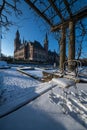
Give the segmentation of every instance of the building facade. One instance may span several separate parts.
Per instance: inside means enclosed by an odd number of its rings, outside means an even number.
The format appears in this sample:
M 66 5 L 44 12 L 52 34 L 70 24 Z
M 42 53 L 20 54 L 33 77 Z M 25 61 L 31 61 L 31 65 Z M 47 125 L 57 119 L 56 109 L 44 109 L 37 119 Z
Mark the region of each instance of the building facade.
M 48 62 L 52 63 L 54 62 L 58 62 L 59 57 L 58 56 L 56 52 L 49 51 L 48 48 L 48 40 L 47 33 L 44 41 L 44 46 L 43 46 L 37 41 L 32 42 L 28 42 L 23 40 L 23 43 L 21 43 L 20 36 L 20 34 L 18 30 L 17 29 L 16 35 L 14 41 L 14 59 L 17 60 L 25 60 L 39 62 Z

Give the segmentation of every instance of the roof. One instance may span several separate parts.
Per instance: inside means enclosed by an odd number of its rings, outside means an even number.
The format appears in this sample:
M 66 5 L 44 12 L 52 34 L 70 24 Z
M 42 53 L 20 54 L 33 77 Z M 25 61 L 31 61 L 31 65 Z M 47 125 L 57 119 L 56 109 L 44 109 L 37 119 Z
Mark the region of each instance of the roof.
M 40 43 L 41 42 L 39 42 L 35 40 L 34 42 L 30 42 L 30 44 L 36 48 L 41 49 L 43 49 L 44 51 L 44 49 Z
M 67 19 L 68 20 L 72 19 L 74 20 L 78 20 L 84 18 L 82 17 L 87 17 L 87 0 L 47 0 L 49 1 L 45 0 L 25 0 L 26 3 L 40 16 L 51 26 L 51 30 L 57 30 L 53 27 L 57 26 L 56 27 L 58 26 L 59 28 L 59 25 L 64 24 L 67 22 L 68 23 Z
M 52 55 L 57 56 L 59 55 L 54 51 L 54 52 L 50 50 L 48 51 L 48 55 L 51 55 L 54 56 Z

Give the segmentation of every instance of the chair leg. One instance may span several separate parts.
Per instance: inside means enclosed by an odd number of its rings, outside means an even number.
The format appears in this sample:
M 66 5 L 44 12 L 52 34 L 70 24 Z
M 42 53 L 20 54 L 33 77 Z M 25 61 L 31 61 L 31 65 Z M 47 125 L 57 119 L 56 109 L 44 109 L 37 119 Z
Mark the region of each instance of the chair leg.
M 79 101 L 80 101 L 79 92 L 77 85 L 73 86 L 75 87 L 75 94 Z

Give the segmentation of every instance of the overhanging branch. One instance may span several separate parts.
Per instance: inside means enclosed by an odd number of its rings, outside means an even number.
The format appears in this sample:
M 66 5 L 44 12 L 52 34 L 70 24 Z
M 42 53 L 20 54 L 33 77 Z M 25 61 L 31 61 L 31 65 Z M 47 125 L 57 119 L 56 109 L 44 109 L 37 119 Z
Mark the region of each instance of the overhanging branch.
M 62 15 L 57 7 L 52 0 L 48 0 L 50 4 L 51 4 L 53 8 L 56 12 L 58 16 L 59 16 L 62 21 L 64 21 L 64 19 Z
M 53 25 L 50 20 L 46 17 L 47 16 L 43 14 L 45 13 L 41 13 L 41 11 L 29 0 L 25 0 L 26 3 L 34 10 L 35 10 L 36 13 L 40 16 L 51 26 L 53 26 Z
M 87 17 L 87 5 L 86 7 L 82 9 L 76 14 L 72 16 L 72 20 L 75 22 L 76 22 L 81 19 L 85 17 Z M 51 28 L 51 31 L 55 31 L 60 30 L 62 25 L 63 25 L 67 27 L 69 23 L 70 19 L 70 18 L 66 20 L 62 23 L 62 21 L 60 24 L 56 25 Z
M 70 19 L 72 17 L 72 13 L 68 2 L 67 0 L 63 0 L 68 12 L 70 16 Z

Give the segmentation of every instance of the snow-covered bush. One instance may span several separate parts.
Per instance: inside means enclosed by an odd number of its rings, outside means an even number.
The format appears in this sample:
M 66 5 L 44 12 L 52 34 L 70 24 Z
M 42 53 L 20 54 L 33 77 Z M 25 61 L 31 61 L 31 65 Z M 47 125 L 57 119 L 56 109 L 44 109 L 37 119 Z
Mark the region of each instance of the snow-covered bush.
M 7 62 L 5 61 L 0 61 L 0 67 L 5 66 L 7 66 Z

